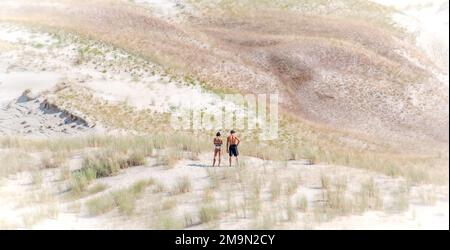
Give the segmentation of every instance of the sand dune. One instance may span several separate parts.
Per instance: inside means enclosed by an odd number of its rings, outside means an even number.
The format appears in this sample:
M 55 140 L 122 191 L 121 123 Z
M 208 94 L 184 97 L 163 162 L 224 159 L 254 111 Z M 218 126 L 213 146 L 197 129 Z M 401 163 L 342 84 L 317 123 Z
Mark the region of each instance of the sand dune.
M 250 5 L 237 14 L 226 7 L 197 18 L 189 19 L 180 24 L 170 23 L 159 17 L 128 4 L 104 5 L 97 2 L 71 3 L 71 12 L 55 7 L 37 6 L 22 8 L 12 16 L 6 10 L 2 12 L 3 19 L 43 24 L 50 27 L 66 29 L 107 42 L 130 51 L 137 52 L 148 57 L 176 74 L 196 76 L 213 88 L 233 88 L 246 93 L 278 91 L 282 96 L 281 101 L 283 110 L 311 121 L 340 129 L 367 133 L 377 138 L 389 138 L 406 139 L 421 135 L 420 140 L 445 142 L 448 134 L 448 97 L 440 79 L 434 72 L 440 70 L 434 67 L 432 61 L 407 39 L 408 35 L 394 29 L 363 18 L 351 18 L 327 17 L 319 15 L 298 15 L 293 11 L 283 11 L 275 7 L 255 6 L 256 10 Z M 385 10 L 379 6 L 380 15 L 386 16 Z M 418 94 L 424 98 L 415 98 Z
M 448 1 L 398 1 L 393 5 L 382 0 L 329 1 L 175 0 L 15 1 L 0 1 L 0 228 L 29 229 L 448 229 L 448 33 L 437 31 L 448 27 Z M 237 130 L 242 140 L 241 166 L 228 168 L 224 156 L 221 168 L 212 168 L 212 137 L 216 131 L 204 129 L 180 131 L 171 127 L 171 115 L 180 111 L 194 111 L 204 118 L 222 111 L 224 107 L 235 109 L 238 116 L 245 115 L 249 107 L 223 98 L 228 93 L 251 94 L 279 94 L 280 106 L 278 140 L 261 140 L 256 131 Z

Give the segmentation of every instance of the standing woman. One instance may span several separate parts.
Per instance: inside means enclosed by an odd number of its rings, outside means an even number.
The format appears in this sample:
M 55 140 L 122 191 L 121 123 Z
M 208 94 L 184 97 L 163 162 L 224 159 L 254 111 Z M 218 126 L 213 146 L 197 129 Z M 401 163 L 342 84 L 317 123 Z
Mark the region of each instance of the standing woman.
M 223 142 L 221 138 L 221 133 L 219 132 L 217 132 L 213 142 L 214 144 L 214 155 L 213 166 L 214 168 L 216 161 L 217 156 L 218 158 L 218 167 L 220 167 L 221 162 L 221 158 L 222 146 Z

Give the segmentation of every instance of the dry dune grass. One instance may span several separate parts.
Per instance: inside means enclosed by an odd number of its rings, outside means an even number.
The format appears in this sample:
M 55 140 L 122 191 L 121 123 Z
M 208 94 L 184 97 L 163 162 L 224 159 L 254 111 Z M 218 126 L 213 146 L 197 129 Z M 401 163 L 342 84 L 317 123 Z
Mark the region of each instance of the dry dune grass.
M 36 209 L 35 213 L 23 214 L 27 229 L 40 221 L 57 216 L 59 210 L 66 211 L 60 206 L 52 206 L 56 198 L 60 198 L 78 214 L 83 215 L 107 217 L 113 215 L 118 219 L 139 227 L 167 229 L 182 228 L 219 228 L 223 221 L 238 221 L 242 227 L 267 229 L 284 227 L 290 225 L 309 227 L 333 220 L 338 217 L 364 213 L 376 210 L 398 212 L 406 211 L 409 207 L 411 189 L 423 187 L 424 183 L 433 183 L 437 191 L 443 188 L 437 178 L 437 172 L 425 166 L 418 168 L 419 173 L 401 172 L 411 168 L 407 165 L 402 165 L 399 172 L 390 176 L 403 178 L 380 177 L 378 172 L 384 171 L 373 166 L 361 166 L 364 171 L 338 166 L 304 166 L 302 161 L 263 161 L 253 158 L 244 158 L 238 168 L 190 168 L 185 157 L 179 158 L 186 163 L 167 168 L 153 165 L 159 155 L 170 149 L 176 152 L 204 151 L 211 148 L 202 148 L 204 141 L 192 141 L 190 134 L 156 134 L 143 136 L 115 136 L 83 137 L 56 139 L 35 139 L 7 138 L 0 140 L 3 150 L 13 150 L 19 146 L 31 155 L 46 154 L 49 148 L 62 147 L 62 153 L 55 151 L 54 157 L 66 156 L 70 157 L 82 155 L 78 167 L 69 171 L 69 177 L 51 181 L 48 171 L 64 170 L 65 165 L 46 169 L 37 164 L 36 169 L 18 168 L 9 176 L 18 172 L 31 173 L 30 184 L 26 185 L 33 192 L 27 202 L 38 201 L 43 210 Z M 132 169 L 126 169 L 139 164 L 141 172 L 152 171 L 151 179 L 139 175 L 140 181 L 129 183 Z M 437 198 L 423 188 L 423 192 L 417 194 L 420 201 L 430 203 Z M 44 187 L 63 185 L 68 184 L 68 188 L 57 188 L 57 191 L 45 191 Z M 111 184 L 119 179 L 128 180 L 125 186 L 116 186 Z M 145 159 L 145 161 L 123 160 L 127 156 L 136 159 Z M 189 171 L 196 172 L 206 172 L 201 175 L 191 175 Z M 193 162 L 206 162 L 205 153 L 201 159 Z M 305 192 L 314 192 L 314 197 L 305 196 Z M 353 179 L 350 173 L 365 177 Z M 386 195 L 393 198 L 385 203 Z M 120 170 L 124 163 L 130 164 Z M 24 161 L 20 166 L 28 166 Z M 446 174 L 440 171 L 441 176 Z
M 102 214 L 108 212 L 117 207 L 120 213 L 127 215 L 131 215 L 135 212 L 136 201 L 141 195 L 147 187 L 151 186 L 155 183 L 155 179 L 144 180 L 138 181 L 132 185 L 128 188 L 123 189 L 109 193 L 103 195 L 89 200 L 86 203 L 87 208 L 89 214 L 93 216 Z
M 301 114 L 308 119 L 342 128 L 352 128 L 387 137 L 382 133 L 400 126 L 404 129 L 401 133 L 407 132 L 406 126 L 436 138 L 445 134 L 446 121 L 441 117 L 445 117 L 446 98 L 439 99 L 433 122 L 426 122 L 431 113 L 425 114 L 424 110 L 409 103 L 405 89 L 418 83 L 427 81 L 432 75 L 414 64 L 395 50 L 415 51 L 411 46 L 397 42 L 395 33 L 369 24 L 348 20 L 330 19 L 319 17 L 299 17 L 286 14 L 260 12 L 253 18 L 246 16 L 239 20 L 238 25 L 228 25 L 231 21 L 213 23 L 213 28 L 204 31 L 215 40 L 215 45 L 226 51 L 238 51 L 239 61 L 250 67 L 265 73 L 270 72 L 277 82 L 276 86 L 284 98 L 284 107 Z M 240 81 L 229 80 L 233 84 L 247 84 L 246 80 Z M 394 107 L 399 105 L 403 105 L 402 111 Z
M 448 97 L 444 93 L 422 106 L 413 104 L 404 90 L 434 80 L 430 73 L 408 59 L 401 51 L 407 51 L 422 64 L 433 67 L 408 41 L 400 30 L 392 28 L 383 15 L 390 10 L 355 0 L 349 1 L 326 16 L 310 6 L 329 5 L 330 1 L 303 1 L 303 6 L 312 8 L 301 14 L 289 10 L 299 8 L 299 1 L 217 1 L 213 3 L 220 8 L 180 24 L 168 23 L 134 6 L 115 1 L 66 1 L 73 7 L 70 12 L 46 5 L 22 8 L 12 14 L 0 9 L 0 18 L 51 29 L 66 31 L 110 44 L 129 52 L 127 60 L 142 58 L 160 64 L 168 74 L 189 83 L 200 82 L 205 89 L 222 93 L 231 91 L 272 93 L 277 90 L 283 97 L 279 140 L 260 142 L 255 134 L 242 134 L 242 154 L 265 160 L 262 166 L 251 168 L 244 161 L 238 169 L 207 169 L 209 186 L 199 191 L 198 183 L 185 174 L 168 186 L 154 179 L 137 182 L 127 188 L 109 192 L 110 186 L 98 182 L 101 178 L 116 177 L 132 167 L 147 166 L 164 171 L 176 171 L 180 161 L 199 161 L 202 153 L 211 151 L 212 131 L 174 132 L 169 129 L 169 115 L 134 109 L 125 103 L 112 104 L 98 98 L 86 89 L 76 85 L 68 84 L 51 93 L 48 100 L 59 107 L 78 112 L 113 130 L 132 132 L 138 135 L 92 136 L 69 138 L 35 139 L 15 137 L 0 138 L 0 162 L 8 162 L 7 167 L 0 168 L 0 178 L 20 173 L 30 173 L 30 185 L 38 189 L 48 184 L 48 171 L 56 171 L 62 184 L 57 192 L 68 193 L 67 199 L 82 199 L 93 196 L 83 203 L 89 215 L 96 216 L 116 210 L 129 219 L 141 218 L 142 213 L 137 204 L 142 197 L 161 200 L 161 204 L 151 207 L 151 227 L 165 229 L 202 226 L 215 228 L 220 220 L 232 217 L 238 220 L 250 220 L 253 228 L 270 229 L 297 220 L 323 222 L 336 217 L 386 209 L 379 188 L 373 179 L 353 181 L 322 175 L 319 179 L 321 199 L 311 202 L 300 190 L 307 187 L 302 176 L 286 176 L 286 171 L 274 171 L 292 166 L 293 161 L 302 160 L 303 164 L 327 163 L 358 168 L 375 175 L 380 174 L 405 180 L 406 187 L 393 193 L 393 202 L 388 209 L 405 212 L 409 207 L 409 188 L 425 184 L 448 186 L 448 141 L 445 130 L 448 126 Z M 57 217 L 58 211 L 51 204 L 35 214 L 25 216 L 24 224 L 28 227 L 45 217 Z M 87 44 L 74 63 L 79 66 L 92 59 L 98 52 Z M 193 211 L 176 214 L 186 197 L 197 199 L 198 203 Z M 81 154 L 79 170 L 70 169 L 68 157 Z M 424 203 L 436 203 L 436 197 L 425 191 L 417 198 Z M 208 10 L 209 1 L 190 2 L 199 10 Z M 348 186 L 360 183 L 356 192 Z M 82 205 L 78 202 L 74 209 L 79 211 Z M 4 223 L 0 221 L 0 227 L 10 227 Z
M 169 114 L 158 114 L 148 109 L 140 110 L 136 110 L 125 103 L 111 104 L 93 96 L 93 94 L 86 89 L 78 86 L 68 85 L 57 91 L 51 96 L 49 97 L 49 101 L 57 105 L 57 106 L 66 108 L 69 110 L 77 110 L 85 115 L 94 119 L 103 125 L 110 128 L 127 129 L 144 132 L 153 131 L 163 129 L 168 129 L 170 124 L 170 118 Z
M 341 129 L 350 129 L 386 138 L 395 135 L 406 138 L 417 133 L 426 134 L 425 139 L 445 141 L 448 126 L 447 117 L 448 97 L 442 96 L 438 99 L 430 100 L 435 108 L 432 113 L 420 106 L 411 104 L 406 89 L 412 86 L 434 80 L 429 72 L 419 67 L 404 55 L 402 51 L 406 51 L 423 64 L 432 66 L 405 38 L 403 33 L 387 25 L 383 25 L 372 17 L 378 15 L 386 19 L 386 14 L 389 10 L 363 1 L 339 2 L 337 9 L 351 11 L 346 15 L 324 16 L 320 13 L 308 12 L 301 14 L 285 11 L 299 5 L 294 1 L 284 1 L 280 3 L 223 1 L 213 2 L 222 10 L 179 24 L 172 24 L 151 15 L 132 5 L 117 3 L 107 5 L 100 1 L 71 2 L 71 12 L 49 7 L 31 7 L 21 9 L 13 14 L 2 12 L 2 18 L 66 30 L 109 43 L 145 57 L 163 66 L 169 73 L 185 76 L 192 76 L 214 89 L 237 89 L 242 92 L 260 92 L 271 93 L 276 89 L 282 96 L 282 106 L 284 110 L 313 121 Z M 320 5 L 331 6 L 331 2 L 307 1 L 303 7 Z M 193 6 L 207 9 L 208 3 L 199 2 Z M 241 9 L 239 13 L 228 10 L 234 7 Z
M 266 10 L 268 9 L 273 10 L 306 14 L 328 15 L 333 16 L 348 17 L 356 19 L 358 18 L 365 20 L 370 19 L 381 24 L 390 24 L 387 15 L 393 11 L 392 9 L 369 1 L 357 0 L 338 1 L 324 0 L 308 0 L 304 1 L 292 0 L 283 0 L 275 1 L 259 0 L 255 1 L 249 0 L 215 0 L 211 1 L 207 0 L 187 0 L 187 2 L 198 10 L 206 10 L 209 12 L 213 12 L 219 9 L 225 14 L 232 15 L 240 15 L 249 11 Z
M 292 116 L 282 115 L 280 123 L 280 139 L 268 142 L 258 140 L 257 134 L 241 133 L 245 144 L 257 145 L 253 147 L 243 147 L 242 151 L 244 155 L 254 156 L 266 160 L 276 160 L 280 161 L 291 160 L 307 159 L 312 163 L 326 163 L 343 165 L 374 170 L 393 176 L 408 176 L 415 182 L 433 182 L 444 183 L 448 172 L 441 166 L 445 166 L 446 158 L 438 155 L 433 149 L 424 150 L 426 144 L 418 148 L 413 143 L 408 147 L 402 146 L 402 150 L 398 151 L 396 147 L 392 148 L 392 141 L 382 142 L 373 137 L 369 136 L 318 125 Z M 87 116 L 96 122 L 113 129 L 124 129 L 138 133 L 153 134 L 159 130 L 164 131 L 169 129 L 169 115 L 154 113 L 148 110 L 137 110 L 125 104 L 112 104 L 93 96 L 93 93 L 78 85 L 72 84 L 66 84 L 46 97 L 50 102 L 67 110 L 74 110 Z M 185 134 L 172 135 L 163 139 L 173 142 L 167 143 L 155 144 L 155 148 L 163 149 L 167 146 L 178 145 L 178 149 L 191 152 L 191 158 L 195 159 L 202 150 L 210 149 L 208 139 L 214 135 L 211 131 L 199 131 L 192 136 L 200 139 L 201 143 L 189 144 L 190 131 Z M 44 141 L 40 142 L 43 149 L 47 147 L 53 151 L 63 151 L 72 148 L 82 148 L 85 142 L 81 139 L 66 143 L 62 140 L 53 140 L 47 146 Z M 175 150 L 167 150 L 158 156 L 158 163 L 172 168 L 184 155 Z M 4 145 L 12 144 L 19 147 L 28 147 L 16 139 L 10 138 L 2 141 Z M 424 173 L 424 169 L 429 166 L 436 166 L 431 168 L 430 173 Z M 126 149 L 121 146 L 121 150 L 126 153 Z M 197 137 L 201 134 L 206 136 Z
M 211 148 L 209 138 L 213 138 L 213 132 L 204 130 L 201 137 L 198 133 L 186 132 L 171 133 L 136 130 L 144 134 L 132 136 L 86 136 L 75 138 L 36 139 L 27 139 L 19 137 L 9 137 L 1 138 L 0 145 L 4 148 L 14 153 L 0 156 L 5 160 L 11 163 L 8 168 L 1 168 L 5 175 L 26 170 L 52 168 L 59 166 L 65 166 L 66 156 L 73 152 L 79 152 L 89 148 L 97 150 L 85 157 L 85 170 L 94 170 L 94 175 L 110 175 L 130 166 L 143 165 L 146 157 L 157 155 L 156 164 L 171 168 L 184 158 L 194 158 L 203 152 L 209 152 Z M 308 160 L 310 164 L 325 163 L 347 166 L 375 171 L 394 177 L 406 177 L 411 183 L 418 184 L 431 183 L 445 185 L 448 181 L 448 157 L 443 151 L 440 155 L 433 151 L 404 153 L 389 149 L 386 145 L 373 145 L 365 141 L 365 147 L 373 147 L 373 149 L 361 149 L 359 144 L 350 145 L 336 141 L 343 135 L 326 130 L 322 131 L 306 126 L 299 128 L 283 128 L 282 132 L 287 130 L 291 133 L 281 135 L 279 140 L 267 142 L 257 140 L 251 135 L 242 134 L 243 145 L 241 149 L 243 155 L 256 157 L 264 160 L 284 162 L 294 160 Z M 82 171 L 81 180 L 77 182 L 81 193 L 89 180 L 89 171 Z M 44 152 L 40 162 L 35 166 L 24 163 L 32 161 L 31 152 Z M 133 125 L 129 123 L 128 129 L 134 129 Z M 50 149 L 52 154 L 47 153 Z

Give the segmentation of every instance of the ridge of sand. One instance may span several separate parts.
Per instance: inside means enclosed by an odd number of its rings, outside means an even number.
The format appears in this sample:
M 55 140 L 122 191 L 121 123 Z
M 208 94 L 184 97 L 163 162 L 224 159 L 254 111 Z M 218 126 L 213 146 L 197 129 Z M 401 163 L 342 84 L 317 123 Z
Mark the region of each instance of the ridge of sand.
M 29 91 L 26 91 L 18 98 L 6 105 L 0 107 L 0 135 L 7 136 L 16 135 L 39 136 L 73 135 L 95 130 L 95 123 L 90 123 L 82 117 L 67 110 L 62 109 L 52 104 L 48 103 L 46 99 L 42 96 L 32 97 Z

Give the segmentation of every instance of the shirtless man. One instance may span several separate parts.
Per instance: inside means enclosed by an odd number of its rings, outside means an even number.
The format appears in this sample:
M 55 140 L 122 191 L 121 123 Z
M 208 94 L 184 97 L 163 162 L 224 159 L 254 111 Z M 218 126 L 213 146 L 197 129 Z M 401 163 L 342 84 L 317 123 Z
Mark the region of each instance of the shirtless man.
M 227 153 L 229 153 L 229 160 L 230 168 L 232 165 L 232 159 L 233 155 L 236 159 L 236 162 L 239 167 L 238 154 L 239 156 L 238 147 L 240 140 L 235 134 L 237 133 L 233 130 L 231 130 L 230 134 L 227 138 Z

